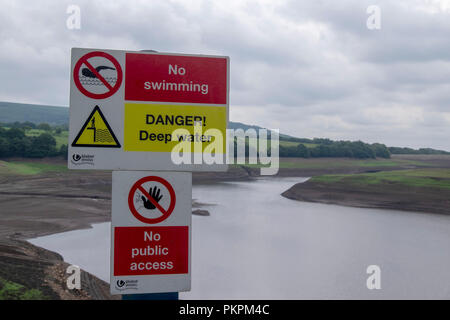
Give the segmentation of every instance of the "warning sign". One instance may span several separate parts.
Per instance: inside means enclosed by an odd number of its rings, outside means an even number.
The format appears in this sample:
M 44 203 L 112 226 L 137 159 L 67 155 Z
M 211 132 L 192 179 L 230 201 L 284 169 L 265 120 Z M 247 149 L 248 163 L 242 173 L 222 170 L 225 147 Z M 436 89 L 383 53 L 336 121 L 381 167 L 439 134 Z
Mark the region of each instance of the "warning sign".
M 113 171 L 112 176 L 111 254 L 111 268 L 110 289 L 112 294 L 124 294 L 189 291 L 191 286 L 191 231 L 192 209 L 192 173 L 188 172 L 122 171 Z
M 221 107 L 209 106 L 173 105 L 149 104 L 133 104 L 125 103 L 125 109 L 124 126 L 125 130 L 124 139 L 124 150 L 129 151 L 141 151 L 170 152 L 175 146 L 181 142 L 190 142 L 192 146 L 196 142 L 200 142 L 203 151 L 209 146 L 213 147 L 212 144 L 217 143 L 211 129 L 220 131 L 222 137 L 226 137 L 226 108 Z M 222 154 L 226 152 L 226 147 L 225 143 L 218 143 L 215 153 Z M 185 133 L 179 133 L 176 129 L 185 129 Z
M 121 66 L 113 56 L 101 51 L 94 51 L 85 55 L 79 59 L 75 66 L 73 74 L 75 85 L 83 94 L 92 99 L 104 99 L 109 97 L 116 93 L 122 82 L 123 75 Z
M 128 202 L 130 210 L 137 219 L 145 223 L 154 224 L 163 221 L 168 218 L 175 208 L 176 200 L 176 196 L 173 188 L 167 180 L 157 176 L 147 176 L 136 182 L 132 187 L 129 193 Z M 166 203 L 164 208 L 163 202 Z
M 115 244 L 114 276 L 141 275 L 170 274 L 188 274 L 189 245 L 189 228 L 186 226 L 171 226 L 169 227 L 116 227 L 114 231 Z
M 73 147 L 99 147 L 116 148 L 120 148 L 121 146 L 101 111 L 98 105 L 93 110 L 82 127 L 72 144 Z
M 227 104 L 227 74 L 228 60 L 224 57 L 192 56 L 186 55 L 152 54 L 127 53 L 126 58 L 126 74 L 125 99 L 132 101 L 148 101 L 171 102 L 217 104 Z
M 226 171 L 228 161 L 227 129 L 229 114 L 229 58 L 225 56 L 196 55 L 97 49 L 72 48 L 71 54 L 70 111 L 68 159 L 68 168 L 73 169 L 108 170 L 208 171 Z M 94 120 L 86 118 L 96 104 L 100 105 L 101 111 L 95 113 Z M 76 156 L 93 159 L 89 162 L 72 160 Z

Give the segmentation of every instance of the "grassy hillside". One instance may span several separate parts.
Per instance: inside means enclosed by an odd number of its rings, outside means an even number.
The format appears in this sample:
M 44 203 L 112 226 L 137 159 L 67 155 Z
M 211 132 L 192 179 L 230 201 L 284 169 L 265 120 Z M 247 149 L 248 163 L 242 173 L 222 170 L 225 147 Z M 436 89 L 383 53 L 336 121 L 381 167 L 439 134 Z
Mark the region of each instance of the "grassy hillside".
M 0 175 L 31 175 L 43 173 L 51 171 L 56 172 L 61 172 L 67 170 L 67 165 L 63 164 L 49 163 L 36 162 L 14 161 L 0 161 Z
M 24 122 L 28 121 L 36 124 L 43 123 L 47 123 L 51 125 L 59 125 L 68 123 L 69 117 L 69 109 L 64 107 L 60 107 L 40 105 L 25 104 L 6 102 L 0 102 L 0 123 Z
M 236 130 L 237 129 L 241 129 L 245 130 L 252 129 L 256 130 L 258 133 L 259 129 L 264 129 L 266 129 L 265 128 L 255 125 L 249 125 L 239 122 L 235 122 L 229 121 L 228 128 Z M 291 139 L 296 139 L 296 138 L 285 134 L 279 133 L 280 140 Z
M 315 177 L 311 179 L 312 182 L 331 183 L 343 183 L 356 186 L 381 185 L 388 185 L 391 187 L 396 186 L 400 187 L 404 186 L 417 187 L 424 187 L 435 188 L 450 189 L 450 169 L 444 168 L 432 168 L 428 169 L 399 170 L 393 171 L 383 171 L 374 173 L 354 174 L 332 175 L 326 175 Z
M 59 132 L 61 133 L 51 132 L 51 133 L 54 138 L 55 138 L 56 142 L 56 148 L 59 149 L 64 143 L 64 145 L 68 145 L 68 131 L 66 130 L 64 131 Z M 37 129 L 30 129 L 25 132 L 26 136 L 34 137 L 38 136 L 46 132 L 45 130 Z

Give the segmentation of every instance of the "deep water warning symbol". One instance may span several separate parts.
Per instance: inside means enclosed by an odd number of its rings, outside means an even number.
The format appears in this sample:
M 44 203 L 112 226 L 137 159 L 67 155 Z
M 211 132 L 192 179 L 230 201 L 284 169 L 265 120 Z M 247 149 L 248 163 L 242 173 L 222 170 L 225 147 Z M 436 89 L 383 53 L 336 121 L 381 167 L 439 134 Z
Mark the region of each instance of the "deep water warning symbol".
M 98 105 L 95 107 L 72 143 L 72 147 L 99 147 L 116 148 L 120 148 L 121 146 L 108 123 L 105 118 Z

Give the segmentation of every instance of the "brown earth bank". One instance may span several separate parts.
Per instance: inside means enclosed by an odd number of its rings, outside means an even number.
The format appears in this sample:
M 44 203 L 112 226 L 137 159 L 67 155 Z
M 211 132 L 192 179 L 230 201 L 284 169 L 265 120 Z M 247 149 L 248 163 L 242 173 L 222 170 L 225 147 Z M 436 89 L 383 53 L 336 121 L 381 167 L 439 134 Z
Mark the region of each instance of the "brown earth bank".
M 109 293 L 109 285 L 105 282 L 87 272 L 81 270 L 81 289 L 73 289 L 69 290 L 66 283 L 69 276 L 66 271 L 69 264 L 63 261 L 62 257 L 56 253 L 34 246 L 28 242 L 21 239 L 15 239 L 12 237 L 0 241 L 0 277 L 3 282 L 13 283 L 23 286 L 23 291 L 38 290 L 40 294 L 31 296 L 30 299 L 53 299 L 76 300 L 104 300 L 119 299 L 121 296 L 111 296 Z M 12 299 L 17 298 L 13 296 Z
M 294 200 L 356 207 L 389 209 L 418 212 L 445 214 L 450 214 L 450 192 L 438 189 L 414 187 L 406 187 L 390 186 L 385 184 L 378 186 L 354 186 L 344 183 L 338 183 L 329 184 L 310 181 L 294 185 L 286 191 L 282 193 L 282 196 Z
M 303 183 L 299 183 L 282 193 L 282 196 L 294 200 L 356 207 L 389 209 L 416 212 L 444 214 L 450 214 L 450 190 L 447 188 L 415 186 L 395 183 L 391 181 L 384 181 L 374 184 L 356 184 L 352 183 L 348 180 L 344 180 L 331 182 L 315 181 L 309 180 Z M 393 159 L 403 159 L 417 161 L 422 163 L 408 167 L 392 167 L 380 170 L 371 169 L 362 172 L 369 172 L 416 169 L 450 168 L 450 156 L 446 155 L 404 155 L 402 156 L 394 156 Z M 435 181 L 444 180 L 444 178 L 434 177 Z M 361 173 L 359 170 L 351 173 Z
M 86 272 L 82 272 L 82 290 L 67 290 L 66 280 L 69 275 L 65 273 L 67 265 L 59 254 L 31 245 L 25 239 L 78 229 L 90 228 L 92 223 L 96 223 L 110 221 L 111 193 L 111 171 L 76 171 L 60 170 L 31 175 L 7 173 L 0 174 L 0 291 L 2 291 L 1 279 L 20 284 L 29 289 L 38 289 L 49 299 L 116 299 L 121 296 L 110 296 L 107 283 Z M 332 192 L 320 186 L 306 183 L 297 185 L 282 194 L 293 199 L 362 206 L 375 206 L 416 211 L 421 208 L 435 208 L 433 212 L 444 211 L 445 203 L 436 202 L 436 198 L 420 190 L 416 190 L 426 202 L 413 204 L 411 194 L 396 194 L 386 199 L 381 190 L 368 190 L 365 194 L 360 190 L 342 189 L 338 188 Z M 353 173 L 380 170 L 408 169 L 422 166 L 424 162 L 430 167 L 450 167 L 449 158 L 429 157 L 397 157 L 395 159 L 420 160 L 420 163 L 404 163 L 392 166 L 369 167 L 349 165 L 349 159 L 282 159 L 282 166 L 276 176 L 288 176 L 305 177 L 333 173 Z M 225 181 L 247 180 L 259 176 L 259 169 L 241 165 L 230 166 L 228 172 L 210 173 L 193 173 L 193 184 L 204 184 Z M 53 158 L 36 160 L 24 159 L 7 159 L 13 161 L 65 165 L 67 160 Z M 194 201 L 193 206 L 197 214 L 208 215 L 207 211 L 198 209 L 207 206 Z
M 49 173 L 37 175 L 0 175 L 0 279 L 24 286 L 28 290 L 38 290 L 43 294 L 39 298 L 56 299 L 118 299 L 120 296 L 110 296 L 109 291 L 109 284 L 84 271 L 81 272 L 81 289 L 68 290 L 66 281 L 70 274 L 65 273 L 68 265 L 59 254 L 32 245 L 25 239 L 77 229 L 90 228 L 92 223 L 104 222 L 110 220 L 110 208 L 111 174 L 106 172 L 82 173 L 65 172 L 63 173 Z

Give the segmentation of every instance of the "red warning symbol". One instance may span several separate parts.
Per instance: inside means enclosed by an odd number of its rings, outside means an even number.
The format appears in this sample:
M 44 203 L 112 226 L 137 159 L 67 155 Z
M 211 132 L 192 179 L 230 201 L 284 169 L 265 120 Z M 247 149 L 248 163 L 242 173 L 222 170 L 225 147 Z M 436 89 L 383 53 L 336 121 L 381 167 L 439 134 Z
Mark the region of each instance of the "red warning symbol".
M 82 56 L 78 61 L 75 66 L 73 74 L 75 84 L 78 89 L 86 96 L 93 99 L 105 99 L 117 92 L 121 85 L 123 77 L 123 73 L 119 62 L 111 55 L 107 53 L 99 51 L 94 51 Z
M 175 208 L 176 198 L 174 189 L 168 181 L 158 176 L 147 176 L 137 181 L 130 190 L 128 198 L 128 202 L 130 210 L 132 213 L 139 221 L 150 224 L 155 224 L 164 221 L 169 217 Z

